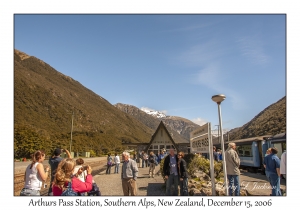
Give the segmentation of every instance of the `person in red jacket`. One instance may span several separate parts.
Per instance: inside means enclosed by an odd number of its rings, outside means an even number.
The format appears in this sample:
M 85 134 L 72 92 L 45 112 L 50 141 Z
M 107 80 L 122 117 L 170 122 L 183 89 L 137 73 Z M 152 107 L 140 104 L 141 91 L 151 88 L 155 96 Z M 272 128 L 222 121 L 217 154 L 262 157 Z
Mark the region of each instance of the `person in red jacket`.
M 92 169 L 89 165 L 87 168 L 87 174 L 85 182 L 83 182 L 75 176 L 73 176 L 73 172 L 76 164 L 74 160 L 70 158 L 68 158 L 61 161 L 58 166 L 57 171 L 55 175 L 52 187 L 52 191 L 54 196 L 59 196 L 67 189 L 69 181 L 70 183 L 71 181 L 73 191 L 78 193 L 79 194 L 91 191 L 92 187 L 92 178 L 93 180 L 91 173 L 92 173 Z M 79 172 L 80 174 L 80 169 Z

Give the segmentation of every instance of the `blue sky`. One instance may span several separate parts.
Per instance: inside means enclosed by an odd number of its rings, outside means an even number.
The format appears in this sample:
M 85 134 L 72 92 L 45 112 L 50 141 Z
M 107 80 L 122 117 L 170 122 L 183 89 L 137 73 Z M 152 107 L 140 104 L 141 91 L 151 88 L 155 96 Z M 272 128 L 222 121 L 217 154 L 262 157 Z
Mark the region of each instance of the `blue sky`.
M 73 78 L 89 89 L 108 100 L 111 104 L 122 103 L 163 111 L 168 115 L 183 117 L 198 123 L 211 122 L 213 126 L 218 124 L 218 114 L 217 105 L 210 99 L 215 94 L 225 94 L 226 98 L 222 105 L 223 129 L 230 129 L 244 125 L 265 108 L 286 95 L 286 15 L 255 15 L 250 15 L 14 15 L 14 48 L 43 60 L 60 72 Z

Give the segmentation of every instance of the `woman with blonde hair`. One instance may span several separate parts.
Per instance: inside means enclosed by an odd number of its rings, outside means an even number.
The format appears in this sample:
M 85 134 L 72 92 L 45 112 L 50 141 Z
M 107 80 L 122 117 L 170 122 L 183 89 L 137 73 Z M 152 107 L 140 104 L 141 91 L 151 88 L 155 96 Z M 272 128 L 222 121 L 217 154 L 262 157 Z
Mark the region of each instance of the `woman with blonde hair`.
M 40 150 L 38 150 L 33 154 L 32 158 L 32 162 L 31 164 L 27 166 L 25 173 L 24 179 L 25 183 L 24 188 L 20 191 L 20 196 L 40 196 L 40 190 L 42 186 L 42 182 L 46 181 L 47 178 L 49 173 L 49 166 L 47 166 L 45 170 L 44 167 L 42 163 L 45 159 L 45 155 L 44 151 Z
M 53 194 L 54 196 L 67 195 L 72 195 L 70 194 L 64 194 L 67 192 L 72 191 L 72 193 L 79 195 L 83 193 L 91 191 L 92 187 L 92 179 L 93 179 L 91 174 L 93 169 L 89 166 L 87 166 L 87 175 L 84 183 L 80 179 L 78 179 L 76 173 L 74 177 L 73 173 L 76 165 L 74 160 L 70 158 L 66 158 L 68 159 L 63 159 L 59 164 L 54 179 L 52 188 Z M 78 170 L 77 174 L 78 173 L 82 173 L 82 170 Z

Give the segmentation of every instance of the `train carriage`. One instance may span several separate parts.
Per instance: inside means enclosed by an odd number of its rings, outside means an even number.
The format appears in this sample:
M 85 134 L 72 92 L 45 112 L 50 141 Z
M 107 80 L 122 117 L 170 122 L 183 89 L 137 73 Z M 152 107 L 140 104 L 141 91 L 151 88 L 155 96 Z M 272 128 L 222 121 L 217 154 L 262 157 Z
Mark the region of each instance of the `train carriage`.
M 228 143 L 232 142 L 236 144 L 236 150 L 240 158 L 240 168 L 245 169 L 251 172 L 256 172 L 260 171 L 263 175 L 264 172 L 263 162 L 266 152 L 269 147 L 276 147 L 278 150 L 278 157 L 280 158 L 282 153 L 286 148 L 286 133 L 281 133 L 283 134 L 278 134 L 274 136 L 268 135 L 237 140 L 229 141 L 225 143 L 225 150 L 228 146 Z M 216 147 L 221 148 L 221 144 L 217 144 Z
M 280 159 L 282 154 L 286 149 L 286 133 L 282 133 L 275 135 L 268 139 L 269 145 L 269 147 L 275 147 L 279 150 L 278 151 L 277 155 Z

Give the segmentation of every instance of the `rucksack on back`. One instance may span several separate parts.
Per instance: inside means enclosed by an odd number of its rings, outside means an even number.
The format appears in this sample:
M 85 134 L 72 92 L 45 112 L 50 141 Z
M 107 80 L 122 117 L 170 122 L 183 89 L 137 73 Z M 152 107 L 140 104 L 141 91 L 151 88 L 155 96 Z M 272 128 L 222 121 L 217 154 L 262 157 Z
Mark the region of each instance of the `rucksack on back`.
M 150 163 L 154 163 L 154 158 L 152 156 L 150 159 Z
M 61 195 L 62 196 L 78 196 L 79 194 L 79 193 L 74 191 L 72 188 L 72 183 L 70 182 L 69 181 L 67 189 L 64 191 L 63 192 Z

